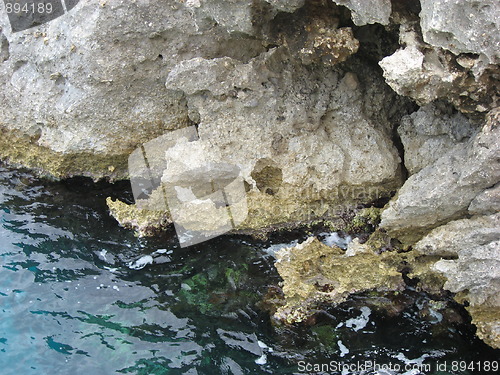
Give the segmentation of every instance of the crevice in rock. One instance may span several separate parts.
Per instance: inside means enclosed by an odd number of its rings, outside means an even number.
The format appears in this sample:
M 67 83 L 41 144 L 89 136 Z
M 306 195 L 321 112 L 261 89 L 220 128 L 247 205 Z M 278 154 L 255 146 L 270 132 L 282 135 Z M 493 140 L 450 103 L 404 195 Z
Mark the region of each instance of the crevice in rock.
M 391 0 L 392 13 L 391 16 L 393 19 L 395 18 L 399 19 L 403 17 L 410 19 L 418 19 L 419 14 L 421 10 L 421 5 L 419 0 Z
M 317 64 L 334 65 L 345 60 L 358 50 L 358 43 L 352 32 L 353 23 L 350 17 L 350 11 L 342 6 L 338 6 L 330 0 L 306 0 L 305 5 L 292 13 L 280 12 L 262 29 L 262 37 L 267 45 L 282 45 L 288 48 L 291 56 L 295 57 L 305 65 Z
M 405 151 L 404 146 L 400 137 L 397 131 L 397 126 L 393 131 L 392 135 L 392 139 L 393 143 L 397 150 L 401 160 L 400 165 L 402 178 L 404 182 L 405 181 L 409 178 L 409 173 L 405 165 Z
M 381 70 L 377 63 L 385 57 L 393 54 L 400 47 L 399 42 L 399 30 L 397 25 L 393 25 L 385 27 L 379 24 L 371 24 L 363 26 L 353 26 L 354 37 L 359 40 L 360 46 L 356 56 L 377 66 Z
M 10 58 L 10 49 L 9 42 L 2 32 L 2 30 L 0 27 L 0 63 L 2 63 L 6 61 Z

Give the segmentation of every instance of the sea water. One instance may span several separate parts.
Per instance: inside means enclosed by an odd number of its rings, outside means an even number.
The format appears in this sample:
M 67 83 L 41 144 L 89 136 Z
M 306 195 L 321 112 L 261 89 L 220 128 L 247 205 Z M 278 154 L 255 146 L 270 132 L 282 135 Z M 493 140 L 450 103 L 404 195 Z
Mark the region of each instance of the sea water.
M 438 313 L 422 316 L 422 306 L 429 306 L 429 297 L 410 290 L 405 293 L 416 302 L 408 304 L 400 314 L 391 318 L 377 312 L 363 303 L 365 296 L 356 296 L 352 301 L 324 312 L 323 317 L 313 324 L 282 327 L 273 325 L 261 302 L 270 289 L 281 281 L 273 265 L 273 254 L 277 249 L 304 239 L 302 235 L 289 234 L 287 238 L 265 243 L 239 236 L 222 236 L 196 246 L 180 249 L 172 231 L 151 239 L 136 238 L 132 232 L 122 228 L 109 216 L 104 199 L 111 196 L 129 200 L 126 185 L 93 184 L 81 179 L 57 183 L 39 179 L 24 171 L 10 169 L 0 165 L 0 373 L 4 375 L 51 374 L 94 375 L 125 374 L 383 374 L 448 374 L 493 373 L 484 367 L 487 362 L 493 366 L 499 355 L 477 339 L 470 325 L 459 322 L 443 324 Z M 482 370 L 458 368 L 460 361 L 469 364 L 475 361 L 483 365 Z M 322 234 L 329 241 L 349 240 L 332 234 Z

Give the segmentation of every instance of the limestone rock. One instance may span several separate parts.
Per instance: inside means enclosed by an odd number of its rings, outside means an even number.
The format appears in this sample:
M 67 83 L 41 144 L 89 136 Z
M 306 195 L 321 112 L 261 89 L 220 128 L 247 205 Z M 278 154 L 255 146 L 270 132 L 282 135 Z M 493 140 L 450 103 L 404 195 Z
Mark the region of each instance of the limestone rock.
M 469 206 L 468 211 L 471 214 L 478 215 L 492 214 L 500 211 L 500 183 L 493 187 L 485 190 L 477 195 L 473 200 Z
M 438 255 L 444 257 L 448 257 L 469 252 L 473 255 L 468 249 L 480 244 L 484 245 L 497 240 L 500 234 L 500 230 L 498 226 L 499 220 L 498 214 L 490 216 L 479 216 L 467 219 L 456 220 L 435 229 L 415 244 L 414 249 L 426 255 Z
M 164 83 L 170 69 L 182 61 L 201 56 L 208 58 L 228 56 L 244 60 L 264 50 L 262 42 L 242 33 L 251 31 L 252 1 L 205 1 L 121 2 L 109 1 L 102 5 L 92 0 L 82 0 L 70 12 L 43 25 L 21 32 L 11 33 L 6 12 L 0 14 L 0 100 L 2 107 L 0 114 L 0 128 L 3 135 L 0 141 L 0 157 L 49 172 L 56 177 L 86 175 L 97 179 L 101 177 L 126 178 L 126 158 L 137 146 L 166 132 L 185 126 L 190 122 L 182 96 L 166 89 Z M 202 11 L 211 16 L 198 17 Z
M 352 72 L 342 75 L 320 64 L 312 70 L 296 63 L 285 48 L 276 48 L 246 63 L 227 58 L 204 60 L 199 58 L 184 62 L 173 68 L 167 79 L 166 85 L 170 89 L 183 91 L 186 96 L 189 109 L 197 118 L 200 141 L 206 145 L 209 161 L 216 163 L 229 162 L 238 166 L 247 184 L 251 187 L 248 196 L 250 211 L 245 225 L 252 227 L 258 226 L 254 220 L 265 220 L 277 223 L 304 221 L 322 215 L 340 204 L 369 199 L 388 191 L 398 185 L 400 159 L 386 132 L 387 123 L 370 119 L 363 110 L 363 95 L 358 76 Z
M 333 0 L 336 4 L 345 6 L 351 10 L 353 22 L 357 25 L 360 26 L 368 24 L 379 23 L 383 25 L 388 25 L 392 9 L 390 0 Z
M 477 328 L 477 336 L 482 339 L 485 343 L 494 348 L 500 349 L 500 320 L 499 307 L 489 307 L 478 306 L 480 307 L 471 306 L 466 309 L 470 314 L 472 318 L 472 322 Z
M 410 177 L 382 213 L 381 227 L 387 230 L 389 234 L 410 242 L 417 240 L 427 231 L 451 220 L 461 218 L 466 212 L 468 207 L 477 194 L 497 183 L 500 179 L 500 109 L 496 109 L 489 114 L 487 122 L 479 133 L 465 143 L 459 144 L 435 162 Z
M 361 252 L 351 256 L 345 255 L 340 248 L 326 246 L 313 236 L 294 247 L 282 249 L 276 253 L 277 261 L 275 265 L 280 275 L 284 279 L 283 288 L 286 304 L 277 310 L 274 318 L 287 323 L 300 322 L 307 318 L 316 305 L 323 302 L 336 304 L 344 301 L 349 294 L 368 290 L 387 291 L 401 290 L 404 284 L 401 273 L 397 271 L 398 255 L 390 252 L 377 255 L 372 252 Z
M 436 0 L 421 0 L 421 24 L 424 40 L 429 44 L 449 50 L 456 54 L 465 53 L 483 54 L 490 63 L 498 63 L 500 59 L 500 35 L 498 31 L 500 27 L 500 6 L 496 0 L 466 0 L 458 1 Z
M 383 74 L 387 82 L 397 93 L 410 97 L 422 106 L 430 103 L 437 99 L 444 99 L 450 102 L 463 113 L 483 113 L 498 105 L 497 78 L 499 69 L 497 65 L 485 65 L 480 59 L 466 56 L 456 56 L 452 53 L 426 43 L 422 39 L 417 25 L 413 23 L 403 23 L 400 28 L 400 43 L 403 47 L 399 49 L 393 54 L 382 59 L 379 63 L 383 70 Z
M 149 236 L 157 233 L 161 230 L 166 229 L 168 225 L 172 223 L 167 208 L 156 211 L 148 209 L 143 209 L 139 208 L 135 205 L 129 205 L 119 200 L 114 201 L 110 198 L 107 198 L 106 202 L 110 210 L 110 214 L 125 228 L 134 230 L 139 236 Z
M 293 14 L 280 14 L 270 23 L 269 44 L 276 45 L 278 41 L 288 48 L 290 56 L 299 57 L 302 63 L 306 65 L 318 64 L 334 65 L 344 61 L 350 56 L 356 53 L 359 47 L 359 41 L 355 38 L 351 27 L 339 27 L 340 17 L 340 10 L 336 5 L 330 2 L 312 1 Z
M 305 2 L 305 0 L 285 0 L 287 1 L 279 0 L 265 0 L 266 2 L 270 4 L 276 9 L 280 11 L 291 13 L 295 11 L 303 6 Z
M 421 108 L 416 112 L 403 118 L 397 131 L 400 137 L 404 147 L 404 159 L 405 165 L 410 175 L 415 174 L 425 167 L 432 164 L 459 143 L 463 142 L 470 138 L 474 130 L 473 126 L 466 117 L 459 113 L 448 113 L 443 109 L 439 108 L 438 104 L 432 103 Z
M 457 294 L 457 299 L 461 302 L 468 301 L 470 305 L 468 309 L 473 318 L 473 322 L 478 328 L 478 336 L 493 347 L 500 347 L 500 337 L 499 333 L 500 317 L 500 213 L 488 216 L 476 216 L 470 219 L 455 220 L 432 231 L 414 246 L 415 250 L 426 255 L 439 255 L 446 258 L 436 262 L 432 268 L 442 274 L 448 280 L 444 283 L 444 288 Z

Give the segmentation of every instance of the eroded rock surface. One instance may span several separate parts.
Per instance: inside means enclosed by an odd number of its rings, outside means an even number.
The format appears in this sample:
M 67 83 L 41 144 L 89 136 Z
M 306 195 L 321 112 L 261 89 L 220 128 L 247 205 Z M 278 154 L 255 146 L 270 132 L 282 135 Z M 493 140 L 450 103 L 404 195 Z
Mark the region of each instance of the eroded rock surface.
M 470 122 L 465 116 L 458 112 L 453 113 L 451 108 L 436 103 L 432 103 L 421 108 L 416 112 L 403 118 L 400 125 L 397 130 L 403 144 L 404 150 L 404 158 L 405 166 L 411 176 L 427 166 L 431 165 L 457 145 L 468 140 L 475 130 L 474 126 Z
M 366 244 L 354 243 L 346 254 L 311 240 L 298 249 L 285 250 L 279 264 L 284 275 L 306 277 L 289 285 L 286 315 L 293 321 L 301 318 L 288 313 L 315 300 L 338 302 L 346 294 L 371 287 L 394 289 L 401 287 L 401 272 L 395 268 L 394 251 L 377 254 L 373 250 L 390 250 L 390 235 L 409 245 L 418 241 L 420 254 L 404 255 L 413 276 L 432 290 L 443 281 L 428 269 L 440 257 L 459 257 L 440 261 L 436 264 L 450 291 L 476 290 L 470 310 L 482 338 L 493 346 L 498 343 L 498 322 L 491 311 L 497 290 L 495 262 L 497 234 L 488 223 L 499 208 L 500 161 L 498 92 L 499 80 L 499 5 L 494 0 L 467 1 L 424 0 L 411 2 L 383 0 L 292 0 L 167 0 L 160 2 L 130 2 L 81 0 L 70 12 L 44 25 L 12 34 L 5 11 L 0 14 L 0 157 L 60 178 L 78 175 L 111 179 L 128 178 L 127 158 L 138 147 L 180 128 L 197 125 L 198 145 L 209 163 L 235 165 L 241 171 L 249 213 L 238 229 L 258 229 L 279 224 L 301 223 L 339 215 L 340 210 L 388 197 L 402 185 L 406 169 L 410 176 L 383 212 L 380 231 Z M 139 199 L 136 207 L 108 200 L 112 214 L 124 225 L 145 235 L 171 224 L 172 218 L 164 202 L 161 211 Z M 170 162 L 193 161 L 190 146 L 177 144 L 174 155 L 164 155 Z M 210 209 L 225 210 L 217 203 L 198 215 L 185 211 L 186 219 L 196 228 L 199 219 L 208 217 Z M 290 268 L 284 257 L 304 261 L 311 269 Z M 165 173 L 155 170 L 157 182 L 175 178 L 175 168 Z M 150 194 L 162 199 L 160 189 Z M 329 261 L 323 264 L 322 252 Z
M 474 322 L 478 327 L 478 335 L 493 347 L 500 347 L 500 338 L 499 334 L 500 316 L 500 213 L 488 216 L 476 216 L 472 218 L 453 221 L 432 231 L 415 245 L 415 250 L 427 255 L 438 255 L 447 258 L 438 261 L 432 268 L 445 276 L 447 280 L 443 287 L 457 294 L 457 301 L 462 302 L 467 301 L 470 305 L 469 311 L 472 316 Z
M 345 6 L 351 10 L 353 22 L 357 25 L 360 26 L 368 24 L 379 23 L 383 25 L 388 25 L 392 9 L 390 0 L 333 0 L 336 4 Z
M 447 222 L 464 216 L 473 199 L 480 193 L 496 184 L 500 179 L 500 110 L 496 109 L 490 113 L 487 123 L 483 126 L 482 130 L 467 142 L 459 144 L 436 161 L 410 177 L 399 191 L 397 195 L 383 212 L 380 226 L 385 229 L 392 235 L 410 242 L 417 240 L 427 231 Z
M 498 105 L 498 65 L 485 64 L 482 60 L 474 56 L 466 55 L 457 56 L 450 52 L 424 42 L 420 33 L 419 25 L 414 22 L 404 22 L 400 27 L 400 43 L 403 47 L 399 49 L 393 54 L 382 59 L 379 63 L 383 70 L 383 74 L 388 84 L 398 93 L 412 98 L 420 105 L 426 105 L 438 99 L 445 99 L 450 102 L 464 113 L 484 113 Z
M 477 215 L 482 215 L 493 214 L 500 211 L 500 184 L 496 184 L 494 187 L 485 190 L 477 195 L 473 200 L 469 206 L 468 211 L 470 214 Z
M 314 237 L 310 238 L 294 247 L 282 249 L 276 253 L 277 260 L 276 267 L 280 275 L 284 279 L 283 288 L 286 304 L 278 309 L 275 315 L 276 319 L 288 323 L 301 322 L 311 315 L 311 311 L 320 303 L 328 303 L 337 304 L 342 302 L 351 294 L 368 290 L 387 291 L 401 290 L 404 285 L 402 276 L 398 269 L 398 256 L 393 253 L 385 253 L 378 255 L 372 252 L 363 252 L 350 256 L 344 253 L 340 248 L 327 246 Z
M 498 63 L 500 59 L 500 35 L 498 31 L 500 27 L 500 8 L 496 0 L 464 0 L 458 1 L 436 0 L 421 0 L 421 24 L 424 40 L 428 43 L 451 51 L 456 54 L 465 53 L 479 54 L 485 56 L 490 63 Z

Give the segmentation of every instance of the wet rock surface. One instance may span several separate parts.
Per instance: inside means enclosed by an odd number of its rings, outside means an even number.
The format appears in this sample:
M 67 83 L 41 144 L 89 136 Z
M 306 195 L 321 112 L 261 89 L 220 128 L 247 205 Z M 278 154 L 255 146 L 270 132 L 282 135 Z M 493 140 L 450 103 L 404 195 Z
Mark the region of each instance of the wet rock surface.
M 468 309 L 478 330 L 478 336 L 493 347 L 500 347 L 499 335 L 500 317 L 499 311 L 500 307 L 500 214 L 496 214 L 487 216 L 476 216 L 472 218 L 453 221 L 432 231 L 415 245 L 416 250 L 429 255 L 439 255 L 445 258 L 435 263 L 432 268 L 445 276 L 447 280 L 443 287 L 457 294 L 456 299 L 462 303 L 466 301 L 469 305 Z
M 397 271 L 398 261 L 391 252 L 378 255 L 371 252 L 364 252 L 352 255 L 345 254 L 343 250 L 335 246 L 327 246 L 314 237 L 310 238 L 294 247 L 283 249 L 276 253 L 277 260 L 275 265 L 280 275 L 284 280 L 283 289 L 285 300 L 285 305 L 277 309 L 273 317 L 289 324 L 303 321 L 309 318 L 317 305 L 321 303 L 338 304 L 344 301 L 352 294 L 367 291 L 394 291 L 403 289 L 404 282 L 401 273 Z

